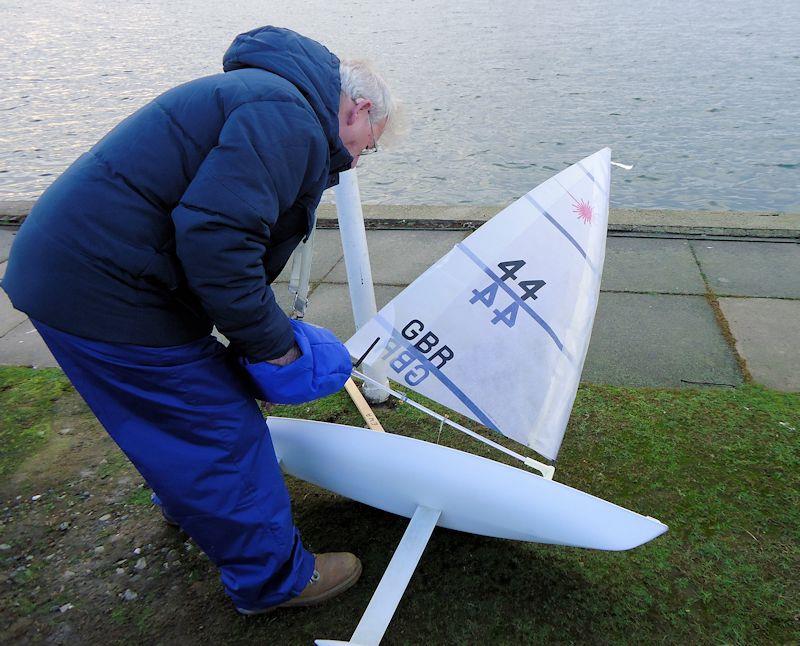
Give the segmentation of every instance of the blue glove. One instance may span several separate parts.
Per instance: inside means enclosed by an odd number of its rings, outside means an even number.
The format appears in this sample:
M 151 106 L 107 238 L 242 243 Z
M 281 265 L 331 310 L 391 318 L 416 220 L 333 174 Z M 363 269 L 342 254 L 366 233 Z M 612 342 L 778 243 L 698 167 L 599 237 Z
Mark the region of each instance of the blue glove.
M 297 404 L 324 397 L 340 390 L 350 376 L 352 369 L 352 364 L 348 350 L 329 330 L 295 320 L 291 320 L 296 342 L 302 354 L 298 359 L 284 366 L 277 366 L 266 362 L 250 363 L 246 358 L 241 358 L 241 363 L 250 376 L 255 387 L 259 399 L 278 404 Z

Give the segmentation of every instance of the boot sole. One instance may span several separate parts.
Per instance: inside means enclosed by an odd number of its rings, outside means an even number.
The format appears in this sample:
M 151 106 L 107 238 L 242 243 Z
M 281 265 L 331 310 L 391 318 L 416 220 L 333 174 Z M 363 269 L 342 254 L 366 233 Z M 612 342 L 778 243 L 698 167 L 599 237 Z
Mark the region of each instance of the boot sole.
M 275 607 L 277 608 L 307 607 L 320 604 L 334 597 L 352 587 L 359 579 L 363 569 L 360 561 L 358 561 L 358 566 L 351 576 L 325 592 L 313 597 L 309 597 L 301 600 L 297 597 Z

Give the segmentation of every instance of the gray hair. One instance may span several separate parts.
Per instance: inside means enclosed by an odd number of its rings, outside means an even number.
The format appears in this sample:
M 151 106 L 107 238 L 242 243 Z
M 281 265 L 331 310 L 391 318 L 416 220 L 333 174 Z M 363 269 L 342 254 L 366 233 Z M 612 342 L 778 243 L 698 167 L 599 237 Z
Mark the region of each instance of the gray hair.
M 398 110 L 398 103 L 393 97 L 387 83 L 374 69 L 369 61 L 359 60 L 340 60 L 341 93 L 355 101 L 361 98 L 370 100 L 373 105 L 370 111 L 374 120 L 378 122 L 388 119 L 390 123 Z

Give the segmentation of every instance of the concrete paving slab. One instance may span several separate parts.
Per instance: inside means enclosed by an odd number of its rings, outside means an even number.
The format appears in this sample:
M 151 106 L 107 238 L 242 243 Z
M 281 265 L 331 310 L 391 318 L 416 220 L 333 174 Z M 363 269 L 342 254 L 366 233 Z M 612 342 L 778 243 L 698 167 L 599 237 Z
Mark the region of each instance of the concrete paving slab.
M 735 385 L 741 384 L 743 379 L 734 356 L 717 326 L 714 314 L 704 297 L 694 296 L 602 293 L 600 299 L 592 337 L 582 378 L 589 382 L 633 386 L 672 387 L 695 386 L 685 381 Z
M 12 243 L 17 231 L 14 229 L 0 227 L 0 263 L 7 261 Z
M 710 285 L 717 295 L 752 296 L 779 298 L 800 298 L 800 244 L 796 243 L 764 242 L 692 241 L 691 244 Z
M 311 283 L 319 283 L 343 257 L 340 234 L 338 230 L 320 230 L 316 230 L 312 258 Z M 293 255 L 275 282 L 288 282 L 290 278 L 293 259 Z
M 334 331 L 340 340 L 344 341 L 354 334 L 355 328 L 350 299 L 347 285 L 323 283 L 314 290 L 310 297 L 310 303 L 305 320 L 328 328 Z M 375 293 L 378 310 L 398 294 L 404 288 L 400 286 L 375 286 Z
M 393 285 L 408 285 L 444 255 L 456 244 L 469 235 L 469 231 L 372 230 L 366 232 L 374 284 Z M 332 283 L 347 283 L 345 262 L 341 260 L 325 281 Z
M 57 365 L 52 355 L 30 321 L 26 321 L 19 325 L 0 338 L 0 365 L 43 367 L 56 367 Z
M 721 298 L 720 306 L 735 338 L 737 350 L 745 360 L 754 381 L 768 387 L 787 392 L 800 392 L 800 301 L 753 298 Z
M 14 309 L 4 292 L 0 289 L 0 338 L 1 338 L 21 323 L 27 319 L 26 315 Z
M 25 314 L 14 309 L 4 290 L 0 287 L 0 338 L 27 318 Z M 0 280 L 2 280 L 7 266 L 7 262 L 0 262 Z
M 681 294 L 705 294 L 705 285 L 689 244 L 686 240 L 659 238 L 608 237 L 606 257 L 601 286 L 602 290 L 634 292 L 651 292 Z
M 292 313 L 293 307 L 293 296 L 288 293 L 288 283 L 273 283 L 271 286 L 277 302 L 281 308 L 287 315 Z

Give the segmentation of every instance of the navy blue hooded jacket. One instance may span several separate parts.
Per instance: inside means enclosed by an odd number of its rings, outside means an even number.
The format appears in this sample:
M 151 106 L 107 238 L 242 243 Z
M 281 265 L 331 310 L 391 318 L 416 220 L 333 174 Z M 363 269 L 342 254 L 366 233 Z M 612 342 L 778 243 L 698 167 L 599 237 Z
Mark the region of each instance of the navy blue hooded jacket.
M 286 353 L 295 339 L 288 318 L 277 306 L 270 286 L 301 239 L 310 233 L 321 194 L 353 160 L 337 134 L 340 91 L 339 60 L 319 43 L 284 29 L 265 27 L 238 36 L 224 56 L 224 73 L 196 80 L 166 92 L 119 124 L 59 177 L 39 199 L 15 239 L 3 284 L 15 307 L 49 326 L 87 339 L 161 347 L 184 344 L 208 334 L 214 323 L 239 353 L 252 361 L 271 359 Z

